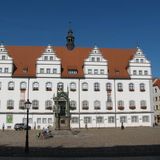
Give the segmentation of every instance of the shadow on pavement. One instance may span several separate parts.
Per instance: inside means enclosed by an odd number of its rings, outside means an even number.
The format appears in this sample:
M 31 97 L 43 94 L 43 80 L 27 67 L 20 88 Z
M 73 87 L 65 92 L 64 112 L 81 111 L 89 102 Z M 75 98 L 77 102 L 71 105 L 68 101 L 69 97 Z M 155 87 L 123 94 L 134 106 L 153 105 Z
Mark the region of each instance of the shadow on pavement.
M 63 148 L 63 146 L 55 147 L 57 148 L 48 147 L 44 148 L 38 147 L 30 147 L 29 153 L 27 154 L 25 154 L 24 149 L 24 147 L 9 146 L 5 145 L 1 145 L 0 148 L 0 156 L 8 157 L 11 156 L 15 157 L 26 156 L 26 155 L 30 157 L 108 157 L 127 156 L 159 156 L 160 154 L 160 145 L 147 145 L 127 146 L 117 146 L 111 147 L 93 148 Z

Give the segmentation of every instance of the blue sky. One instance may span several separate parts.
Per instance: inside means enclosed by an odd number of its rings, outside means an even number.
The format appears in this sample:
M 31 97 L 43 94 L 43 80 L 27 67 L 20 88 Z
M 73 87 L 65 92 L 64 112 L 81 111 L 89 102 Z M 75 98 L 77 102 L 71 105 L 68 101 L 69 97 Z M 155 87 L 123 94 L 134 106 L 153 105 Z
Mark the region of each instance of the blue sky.
M 69 21 L 72 21 L 72 27 L 75 37 L 75 44 L 79 47 L 92 47 L 96 44 L 100 48 L 133 48 L 140 46 L 146 56 L 152 62 L 152 72 L 154 77 L 160 77 L 160 0 L 0 0 L 0 40 L 4 41 L 6 45 L 21 45 L 44 46 L 51 44 L 54 46 L 65 46 L 65 39 L 69 26 Z

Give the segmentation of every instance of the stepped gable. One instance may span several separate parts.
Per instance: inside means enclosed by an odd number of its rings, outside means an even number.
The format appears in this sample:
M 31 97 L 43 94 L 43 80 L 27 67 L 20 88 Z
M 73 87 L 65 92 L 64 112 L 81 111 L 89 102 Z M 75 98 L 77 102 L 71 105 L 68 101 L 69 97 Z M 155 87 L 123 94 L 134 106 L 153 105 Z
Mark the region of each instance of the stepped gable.
M 10 55 L 13 59 L 14 60 L 15 68 L 13 75 L 13 77 L 23 77 L 28 76 L 35 77 L 36 75 L 36 62 L 37 58 L 41 56 L 46 47 L 44 46 L 8 46 L 6 47 L 8 50 Z M 57 57 L 61 59 L 62 69 L 62 77 L 65 78 L 83 78 L 84 76 L 83 69 L 84 61 L 88 56 L 92 49 L 93 48 L 75 48 L 72 50 L 68 50 L 67 48 L 63 47 L 53 47 L 56 53 Z M 103 57 L 107 60 L 108 60 L 109 72 L 109 77 L 110 79 L 115 78 L 129 78 L 129 76 L 127 70 L 129 62 L 129 61 L 133 56 L 136 52 L 136 49 L 119 49 L 99 48 L 102 53 Z M 78 73 L 78 74 L 74 75 L 68 74 L 68 69 L 77 69 Z M 24 72 L 24 68 L 25 70 L 27 67 L 27 72 Z

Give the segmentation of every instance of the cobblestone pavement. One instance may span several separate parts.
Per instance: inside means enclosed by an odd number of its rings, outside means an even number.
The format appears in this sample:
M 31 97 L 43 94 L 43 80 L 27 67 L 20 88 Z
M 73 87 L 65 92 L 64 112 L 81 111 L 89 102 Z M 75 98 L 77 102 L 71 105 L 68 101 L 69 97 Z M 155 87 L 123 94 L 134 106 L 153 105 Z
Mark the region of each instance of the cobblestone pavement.
M 46 139 L 36 137 L 38 130 L 29 130 L 29 142 L 30 150 L 38 156 L 38 152 L 48 152 L 49 155 L 53 154 L 52 150 L 53 148 L 56 156 L 60 150 L 59 154 L 64 154 L 66 153 L 70 155 L 72 154 L 72 149 L 74 154 L 78 154 L 79 151 L 87 153 L 89 157 L 96 152 L 98 156 L 101 153 L 105 155 L 108 151 L 113 154 L 121 150 L 122 156 L 130 147 L 130 151 L 135 152 L 137 151 L 137 147 L 141 146 L 141 148 L 138 148 L 139 151 L 144 152 L 155 153 L 153 152 L 160 149 L 160 127 L 153 127 L 155 128 L 147 127 L 137 127 L 132 128 L 125 128 L 123 131 L 119 128 L 95 129 L 80 129 L 68 131 L 52 131 L 54 137 Z M 4 155 L 9 153 L 15 156 L 20 153 L 24 152 L 25 138 L 25 131 L 4 130 L 6 131 L 0 131 L 0 155 Z M 12 152 L 16 148 L 17 152 Z M 149 147 L 144 149 L 144 145 L 145 146 Z M 89 152 L 93 152 L 89 154 Z

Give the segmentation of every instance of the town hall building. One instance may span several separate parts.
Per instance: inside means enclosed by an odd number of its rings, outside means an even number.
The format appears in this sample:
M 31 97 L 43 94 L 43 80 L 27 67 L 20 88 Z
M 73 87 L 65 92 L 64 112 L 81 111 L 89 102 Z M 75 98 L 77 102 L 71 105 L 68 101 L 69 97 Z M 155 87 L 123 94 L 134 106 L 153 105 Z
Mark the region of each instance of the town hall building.
M 59 47 L 48 45 L 47 47 L 41 46 L 6 46 L 2 43 L 0 46 L 0 130 L 4 124 L 6 129 L 14 129 L 14 125 L 17 123 L 26 123 L 26 114 L 25 103 L 27 99 L 32 103 L 29 112 L 29 125 L 34 129 L 42 129 L 43 127 L 52 126 L 56 129 L 86 128 L 96 128 L 119 127 L 123 124 L 126 127 L 152 126 L 154 117 L 153 112 L 152 83 L 151 65 L 149 59 L 148 61 L 143 52 L 139 47 L 132 49 L 121 49 L 99 48 L 95 46 L 92 48 L 80 48 L 75 46 L 74 41 L 74 36 L 72 30 L 69 30 L 66 38 L 67 42 L 65 47 Z

